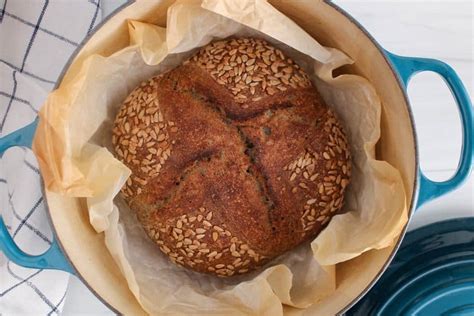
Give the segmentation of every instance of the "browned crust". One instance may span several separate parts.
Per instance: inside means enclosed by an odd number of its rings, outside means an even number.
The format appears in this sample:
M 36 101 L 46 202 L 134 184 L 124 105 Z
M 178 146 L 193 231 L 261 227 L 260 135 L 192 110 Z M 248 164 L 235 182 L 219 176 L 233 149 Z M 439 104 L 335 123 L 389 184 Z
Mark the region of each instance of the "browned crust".
M 315 237 L 342 206 L 344 191 L 350 179 L 350 155 L 343 130 L 333 113 L 326 107 L 305 73 L 282 53 L 261 40 L 249 39 L 234 39 L 215 43 L 205 47 L 185 64 L 165 74 L 151 79 L 133 91 L 119 111 L 115 123 L 113 140 L 118 158 L 132 170 L 132 176 L 122 190 L 123 196 L 138 216 L 147 233 L 174 262 L 201 272 L 213 273 L 219 276 L 228 276 L 252 270 L 306 240 Z

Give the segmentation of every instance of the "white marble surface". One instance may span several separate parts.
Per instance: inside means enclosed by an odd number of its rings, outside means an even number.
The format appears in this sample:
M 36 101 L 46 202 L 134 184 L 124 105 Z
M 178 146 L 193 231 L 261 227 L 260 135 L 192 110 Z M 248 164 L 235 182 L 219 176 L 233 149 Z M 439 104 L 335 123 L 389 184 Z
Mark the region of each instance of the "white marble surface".
M 339 0 L 334 1 L 359 21 L 379 42 L 387 50 L 401 55 L 429 57 L 443 60 L 455 69 L 465 84 L 472 98 L 474 85 L 473 78 L 474 69 L 473 56 L 474 34 L 473 1 L 369 1 Z M 423 73 L 414 78 L 409 88 L 409 95 L 412 105 L 416 123 L 420 147 L 421 164 L 427 175 L 435 180 L 447 179 L 452 175 L 457 165 L 461 143 L 461 129 L 456 108 L 448 89 L 439 77 L 433 74 Z M 440 199 L 423 206 L 412 219 L 409 228 L 413 229 L 426 224 L 452 217 L 474 216 L 474 177 L 471 177 L 462 188 Z M 73 276 L 63 312 L 64 315 L 112 315 L 111 311 L 95 298 L 82 283 Z M 108 0 L 105 7 L 110 11 L 114 6 L 114 1 Z

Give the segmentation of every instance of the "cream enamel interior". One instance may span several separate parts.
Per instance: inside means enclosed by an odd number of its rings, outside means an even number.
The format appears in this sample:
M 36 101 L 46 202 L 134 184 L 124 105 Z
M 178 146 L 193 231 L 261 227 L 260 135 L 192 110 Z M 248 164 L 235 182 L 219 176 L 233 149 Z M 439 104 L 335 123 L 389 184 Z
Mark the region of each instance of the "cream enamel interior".
M 415 189 L 416 159 L 414 134 L 406 100 L 397 80 L 383 55 L 369 37 L 344 15 L 329 4 L 315 0 L 286 1 L 280 0 L 271 0 L 274 6 L 292 19 L 324 45 L 339 48 L 347 54 L 355 61 L 354 65 L 344 68 L 346 72 L 356 73 L 368 79 L 374 86 L 382 101 L 382 137 L 378 147 L 378 158 L 386 160 L 401 171 L 407 195 L 407 200 L 411 201 Z M 129 290 L 126 282 L 105 246 L 102 234 L 97 234 L 89 223 L 87 211 L 82 201 L 63 197 L 51 192 L 46 192 L 52 223 L 62 247 L 83 280 L 100 298 L 121 313 L 137 315 L 145 314 Z M 151 1 L 142 0 L 126 7 L 105 23 L 87 42 L 66 71 L 62 82 L 71 80 L 68 75 L 70 69 L 80 66 L 81 62 L 92 54 L 108 55 L 128 45 L 127 20 L 132 19 L 166 26 L 166 9 L 175 0 Z M 374 280 L 391 256 L 394 246 L 386 249 L 368 252 L 357 258 L 337 266 L 337 290 L 335 295 L 327 298 L 303 313 L 309 315 L 325 315 L 336 314 L 352 303 Z M 303 312 L 286 308 L 288 314 Z

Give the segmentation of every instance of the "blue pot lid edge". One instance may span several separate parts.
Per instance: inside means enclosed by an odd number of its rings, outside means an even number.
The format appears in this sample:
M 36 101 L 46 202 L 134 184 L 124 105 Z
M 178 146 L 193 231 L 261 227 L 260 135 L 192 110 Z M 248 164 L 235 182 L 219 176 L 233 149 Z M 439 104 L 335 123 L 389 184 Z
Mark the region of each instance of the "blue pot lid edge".
M 392 263 L 382 277 L 363 299 L 347 312 L 348 315 L 474 315 L 474 216 L 464 218 L 457 218 L 431 224 L 408 232 Z

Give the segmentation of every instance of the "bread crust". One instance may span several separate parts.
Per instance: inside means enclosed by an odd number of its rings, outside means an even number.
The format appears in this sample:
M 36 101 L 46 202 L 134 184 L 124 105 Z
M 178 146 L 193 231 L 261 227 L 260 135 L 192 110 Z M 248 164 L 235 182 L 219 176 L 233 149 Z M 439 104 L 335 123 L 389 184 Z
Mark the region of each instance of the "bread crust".
M 113 140 L 117 157 L 131 169 L 132 175 L 122 190 L 122 195 L 135 213 L 148 235 L 173 262 L 198 271 L 224 277 L 245 273 L 261 266 L 273 258 L 316 236 L 342 207 L 344 192 L 349 183 L 351 170 L 350 153 L 344 131 L 333 112 L 327 107 L 303 70 L 281 52 L 260 39 L 242 38 L 215 42 L 203 48 L 189 60 L 173 70 L 144 82 L 129 95 L 121 107 L 114 123 Z

